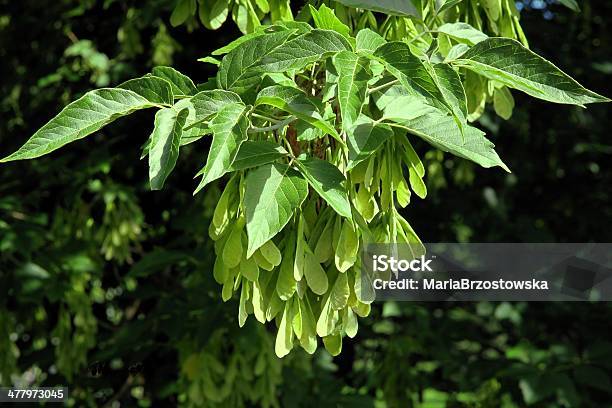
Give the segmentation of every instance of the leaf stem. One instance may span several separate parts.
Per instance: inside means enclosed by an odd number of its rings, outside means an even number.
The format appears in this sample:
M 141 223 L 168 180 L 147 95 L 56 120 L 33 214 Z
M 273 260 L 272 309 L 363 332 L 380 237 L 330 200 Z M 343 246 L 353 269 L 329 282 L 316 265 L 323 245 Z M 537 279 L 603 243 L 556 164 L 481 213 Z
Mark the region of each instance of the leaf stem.
M 379 90 L 390 86 L 395 84 L 400 81 L 397 79 L 391 81 L 376 87 L 372 88 L 371 87 L 368 91 L 368 94 L 370 94 Z
M 297 119 L 296 117 L 292 116 L 290 116 L 284 120 L 277 123 L 273 125 L 265 127 L 252 127 L 247 131 L 250 133 L 257 133 L 271 131 L 282 128 Z

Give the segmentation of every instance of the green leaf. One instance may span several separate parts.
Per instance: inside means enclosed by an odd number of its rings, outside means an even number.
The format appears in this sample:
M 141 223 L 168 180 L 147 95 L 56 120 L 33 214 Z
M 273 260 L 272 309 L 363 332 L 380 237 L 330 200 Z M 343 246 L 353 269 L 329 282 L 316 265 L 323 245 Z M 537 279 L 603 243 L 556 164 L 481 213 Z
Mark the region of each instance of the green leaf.
M 152 76 L 146 76 L 130 80 L 129 80 L 119 85 L 118 88 L 130 90 L 142 96 L 153 103 L 162 104 L 173 104 L 174 98 L 171 85 L 168 81 L 158 77 Z
M 573 11 L 576 12 L 580 12 L 580 8 L 576 0 L 558 0 L 561 4 L 569 8 Z
M 577 383 L 595 389 L 610 393 L 612 389 L 612 382 L 607 372 L 593 365 L 584 365 L 574 368 L 573 375 Z
M 238 104 L 243 103 L 241 99 L 236 93 L 228 91 L 216 89 L 214 90 L 201 91 L 191 98 L 191 103 L 195 110 L 195 121 L 202 121 L 206 120 L 218 112 L 226 106 L 232 104 Z
M 425 103 L 423 99 L 410 94 L 406 89 L 398 85 L 394 85 L 381 92 L 374 94 L 377 107 L 383 111 L 383 120 L 389 120 L 398 121 L 411 120 L 429 113 L 437 112 L 437 109 Z
M 439 14 L 461 3 L 464 0 L 436 0 L 436 13 Z
M 454 45 L 449 51 L 447 55 L 444 60 L 444 62 L 450 62 L 456 59 L 461 57 L 470 48 L 468 45 L 460 43 L 461 44 Z
M 503 12 L 502 0 L 481 0 L 480 5 L 485 11 L 489 20 L 492 22 L 496 22 L 499 19 Z M 504 31 L 504 27 L 507 23 L 511 27 L 506 27 L 512 32 L 512 24 L 509 20 L 508 22 L 500 21 L 502 27 L 502 31 Z M 510 15 L 513 13 L 509 9 Z
M 173 108 L 178 111 L 185 109 L 189 111 L 184 126 L 181 138 L 181 146 L 189 144 L 198 140 L 205 135 L 211 133 L 210 129 L 204 124 L 196 125 L 196 113 L 195 108 L 191 102 L 191 98 L 183 98 L 173 105 Z
M 589 103 L 608 102 L 609 99 L 586 89 L 551 63 L 524 47 L 516 40 L 505 38 L 491 38 L 477 44 L 452 63 L 458 66 L 464 67 L 488 78 L 499 82 L 511 88 L 515 88 L 535 97 L 552 102 L 559 103 L 582 105 Z
M 304 92 L 299 89 L 287 86 L 275 85 L 262 89 L 256 99 L 255 106 L 264 105 L 269 105 L 289 113 L 330 135 L 343 144 L 343 142 L 333 125 L 332 125 L 323 118 L 318 101 L 307 96 Z
M 264 27 L 258 27 L 255 31 L 241 36 L 232 41 L 228 44 L 222 47 L 211 52 L 211 55 L 216 56 L 227 54 L 236 48 L 240 45 L 256 37 L 260 36 L 265 35 Z
M 260 72 L 284 72 L 290 70 L 299 70 L 314 62 L 322 60 L 338 52 L 345 50 L 353 50 L 347 39 L 335 31 L 316 29 L 288 41 L 265 56 L 262 60 L 262 64 L 257 70 Z
M 294 34 L 294 30 L 285 30 L 257 36 L 250 40 L 240 44 L 223 58 L 218 71 L 217 79 L 219 87 L 224 89 L 231 90 L 242 94 L 260 83 L 262 70 L 261 66 L 265 58 L 285 43 Z
M 170 22 L 173 27 L 178 26 L 182 24 L 190 17 L 195 14 L 196 8 L 196 0 L 179 0 L 172 13 L 170 17 Z
M 85 137 L 95 132 L 120 117 L 125 116 L 137 110 L 153 107 L 158 105 L 148 100 L 142 96 L 130 90 L 110 88 L 106 88 L 88 92 L 82 97 L 66 106 L 60 113 L 41 128 L 18 150 L 14 153 L 0 161 L 5 162 L 16 160 L 31 159 L 45 155 L 69 143 Z
M 260 167 L 250 172 L 246 178 L 246 187 L 244 199 L 244 205 L 246 213 L 248 242 L 247 257 L 249 257 L 267 241 L 273 237 L 288 223 L 294 212 L 306 198 L 308 191 L 308 184 L 297 171 L 286 165 L 275 163 Z
M 452 107 L 453 115 L 458 118 L 461 124 L 466 123 L 467 119 L 467 104 L 465 91 L 459 75 L 449 64 L 444 63 L 434 64 L 431 73 L 448 106 Z
M 198 62 L 208 63 L 213 65 L 218 66 L 220 65 L 221 61 L 212 56 L 209 56 L 205 57 L 197 59 Z
M 153 68 L 152 72 L 153 76 L 157 76 L 166 80 L 170 83 L 175 96 L 191 96 L 197 94 L 197 88 L 190 78 L 171 67 L 161 66 Z
M 343 174 L 339 171 L 337 167 L 327 161 L 316 158 L 305 158 L 297 161 L 298 167 L 300 171 L 319 195 L 339 214 L 347 218 L 351 218 L 351 210 L 345 183 L 347 182 Z
M 353 168 L 358 164 L 369 157 L 389 139 L 393 135 L 393 131 L 388 125 L 378 124 L 365 115 L 361 115 L 355 123 L 353 129 L 347 133 L 348 143 L 348 158 L 347 169 L 349 170 Z
M 273 142 L 263 141 L 247 141 L 242 143 L 231 166 L 231 171 L 237 171 L 259 166 L 273 162 L 288 154 L 284 148 Z
M 155 116 L 154 129 L 151 137 L 151 143 L 149 149 L 149 172 L 150 186 L 152 190 L 158 190 L 162 189 L 166 179 L 175 166 L 178 158 L 182 132 L 183 127 L 189 111 L 185 109 L 178 111 L 172 108 L 165 108 L 158 111 Z
M 410 94 L 421 98 L 429 104 L 453 114 L 455 110 L 446 101 L 441 91 L 422 61 L 412 53 L 408 45 L 402 42 L 390 42 L 378 48 L 374 54 L 385 66 L 388 71 L 397 78 Z
M 404 128 L 409 132 L 418 136 L 439 149 L 467 159 L 473 161 L 486 168 L 498 166 L 509 172 L 508 168 L 501 160 L 494 149 L 494 144 L 484 137 L 484 133 L 478 129 L 471 126 L 465 125 L 463 135 L 462 135 L 452 117 L 447 116 L 441 112 L 436 113 L 430 113 L 423 115 L 411 120 L 407 120 L 399 123 L 400 127 Z
M 494 150 L 494 144 L 484 137 L 484 133 L 476 128 L 467 125 L 463 126 L 463 135 L 452 118 L 439 110 L 425 104 L 421 100 L 410 95 L 402 88 L 395 86 L 389 88 L 376 99 L 376 106 L 383 111 L 383 120 L 395 122 L 397 126 L 418 136 L 439 149 L 473 161 L 486 168 L 498 166 L 509 172 L 507 166 L 503 163 Z
M 438 27 L 437 31 L 445 34 L 461 43 L 464 43 L 470 45 L 474 45 L 485 40 L 489 38 L 487 35 L 466 23 L 458 22 L 456 23 L 447 23 L 442 25 Z
M 314 24 L 316 28 L 323 29 L 332 30 L 338 32 L 350 41 L 351 38 L 350 33 L 350 28 L 337 18 L 332 9 L 331 9 L 324 4 L 322 4 L 318 10 L 311 5 L 309 5 L 310 11 L 313 18 Z
M 371 74 L 368 69 L 369 61 L 366 57 L 361 57 L 350 51 L 342 51 L 334 56 L 333 62 L 338 74 L 337 97 L 342 120 L 342 127 L 345 132 L 349 130 L 361 112 L 362 106 L 365 102 L 368 82 L 371 78 Z
M 228 2 L 225 0 L 217 0 L 212 6 L 210 10 L 209 16 L 209 20 L 210 28 L 214 30 L 218 29 L 226 21 L 228 14 Z
M 213 138 L 206 164 L 202 170 L 198 173 L 204 175 L 194 194 L 198 192 L 207 184 L 221 177 L 231 170 L 231 165 L 235 158 L 240 146 L 247 138 L 248 121 L 244 114 L 246 107 L 242 104 L 235 103 L 224 106 L 212 120 L 209 126 L 213 134 Z
M 420 13 L 414 5 L 411 0 L 338 0 L 338 2 L 352 8 L 360 8 L 380 12 L 386 14 L 405 16 L 413 16 L 420 17 Z
M 385 39 L 377 33 L 371 30 L 366 28 L 359 31 L 356 36 L 356 51 L 366 51 L 373 52 L 382 45 L 386 43 Z

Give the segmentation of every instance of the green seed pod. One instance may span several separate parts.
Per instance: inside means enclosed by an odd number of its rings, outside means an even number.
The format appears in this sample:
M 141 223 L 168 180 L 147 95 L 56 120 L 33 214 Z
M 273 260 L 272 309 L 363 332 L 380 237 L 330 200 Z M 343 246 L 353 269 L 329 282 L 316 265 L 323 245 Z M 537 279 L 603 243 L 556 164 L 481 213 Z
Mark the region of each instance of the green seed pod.
M 231 269 L 230 271 L 229 269 L 225 280 L 223 284 L 222 293 L 222 299 L 224 302 L 230 299 L 231 298 L 234 291 L 234 280 L 238 271 L 237 269 Z
M 340 310 L 345 308 L 350 294 L 350 289 L 348 283 L 347 273 L 339 273 L 333 286 L 330 296 L 331 308 L 335 310 Z
M 264 257 L 259 249 L 254 252 L 254 253 L 252 257 L 260 268 L 264 269 L 268 271 L 271 271 L 276 267 L 271 263 Z
M 367 317 L 369 314 L 371 310 L 371 305 L 369 304 L 358 301 L 356 306 L 350 308 L 360 317 Z
M 331 207 L 325 206 L 320 212 L 315 225 L 312 229 L 308 242 L 311 247 L 315 247 L 317 242 L 327 225 L 329 220 L 334 213 Z
M 369 160 L 364 160 L 360 162 L 350 171 L 351 180 L 353 184 L 365 183 L 365 178 L 366 172 L 368 168 L 369 162 Z
M 343 222 L 341 233 L 338 242 L 338 244 L 335 255 L 335 263 L 336 267 L 340 272 L 344 272 L 350 268 L 355 263 L 359 247 L 359 238 L 351 222 L 347 220 Z
M 292 306 L 291 302 L 286 302 L 284 308 L 275 343 L 275 352 L 278 357 L 281 358 L 288 354 L 293 347 L 293 333 L 292 322 L 293 318 L 292 313 Z
M 304 300 L 300 299 L 298 300 L 302 316 L 302 332 L 299 338 L 300 344 L 301 346 L 307 353 L 312 354 L 316 351 L 317 346 L 316 329 L 316 321 L 307 296 Z
M 266 323 L 265 312 L 265 304 L 263 299 L 260 285 L 259 281 L 254 281 L 252 287 L 252 297 L 251 295 L 253 312 L 255 317 L 260 323 Z
M 297 281 L 296 290 L 297 293 L 299 298 L 302 300 L 307 292 L 308 286 L 305 279 L 301 279 L 303 280 Z
M 304 273 L 304 267 L 305 249 L 304 249 L 307 244 L 304 240 L 303 235 L 304 225 L 303 227 L 304 222 L 303 217 L 300 216 L 299 218 L 296 239 L 296 248 L 294 262 L 294 279 L 299 282 L 302 278 Z
M 266 321 L 270 321 L 276 317 L 281 310 L 283 310 L 284 304 L 287 302 L 284 302 L 277 296 L 275 291 L 273 291 L 268 299 L 269 299 L 268 303 L 266 307 Z
M 342 326 L 344 331 L 348 337 L 353 338 L 355 337 L 358 331 L 358 322 L 357 317 L 353 311 L 350 307 L 346 307 L 342 312 Z
M 283 259 L 280 265 L 278 279 L 276 283 L 276 291 L 281 300 L 285 300 L 290 299 L 296 291 L 297 283 L 294 277 L 293 269 L 294 267 L 293 249 L 295 245 L 295 238 L 293 234 L 285 246 Z
M 341 217 L 334 217 L 334 226 L 332 231 L 332 235 L 333 249 L 335 253 L 337 250 L 340 237 L 342 230 L 342 221 Z
M 248 281 L 243 281 L 241 290 L 241 294 L 239 304 L 238 317 L 239 327 L 243 327 L 248 317 L 248 314 L 246 306 L 250 296 L 250 289 Z
M 237 181 L 238 177 L 234 175 L 228 182 L 223 192 L 220 197 L 217 205 L 214 210 L 211 224 L 209 228 L 209 233 L 212 239 L 217 239 L 223 233 L 224 229 L 228 226 L 230 221 L 237 209 L 237 200 L 236 200 L 238 193 L 236 180 Z
M 332 240 L 334 219 L 330 217 L 327 223 L 320 236 L 317 240 L 314 253 L 316 258 L 318 262 L 323 263 L 327 262 L 331 257 L 333 253 L 333 244 Z
M 400 182 L 397 187 L 396 194 L 396 198 L 399 205 L 403 208 L 405 208 L 410 202 L 411 193 L 407 183 L 406 180 L 402 178 Z
M 221 257 L 217 257 L 214 264 L 213 271 L 213 276 L 216 282 L 220 284 L 222 284 L 226 281 L 229 270 L 223 261 Z
M 364 176 L 364 184 L 369 191 L 373 194 L 377 191 L 378 185 L 377 178 L 375 181 L 375 155 L 372 155 L 368 161 L 368 164 Z
M 222 254 L 223 261 L 229 269 L 236 267 L 240 264 L 241 259 L 243 255 L 243 246 L 242 241 L 243 229 L 244 221 L 240 222 L 237 222 L 234 227 L 231 231 L 224 246 Z M 243 218 L 240 219 L 244 220 Z
M 317 260 L 315 256 L 308 247 L 304 259 L 304 274 L 307 283 L 310 288 L 315 294 L 322 295 L 326 293 L 329 285 L 327 275 Z
M 333 356 L 336 356 L 340 354 L 342 349 L 342 338 L 340 334 L 337 334 L 329 336 L 323 338 L 323 342 L 326 350 Z
M 365 186 L 366 185 L 361 184 L 356 195 L 354 204 L 357 209 L 362 216 L 367 222 L 371 221 L 379 210 L 378 205 L 375 199 L 368 191 Z
M 256 261 L 255 261 L 254 257 L 247 259 L 243 252 L 241 261 L 239 266 L 240 274 L 250 281 L 253 282 L 257 280 L 259 275 L 259 268 Z
M 380 178 L 382 186 L 382 189 L 380 193 L 380 199 L 381 207 L 383 211 L 390 209 L 391 205 L 391 197 L 393 189 L 392 182 L 392 174 L 390 174 L 389 164 L 386 154 L 382 159 L 380 169 Z
M 427 193 L 427 189 L 425 184 L 422 179 L 413 168 L 409 168 L 409 177 L 410 185 L 415 193 L 422 199 L 426 197 Z
M 293 310 L 292 315 L 293 313 L 292 327 L 296 337 L 299 339 L 302 335 L 303 327 L 303 319 L 301 305 L 299 297 L 291 299 Z
M 274 266 L 280 265 L 282 258 L 281 252 L 279 250 L 272 240 L 269 240 L 260 247 L 259 250 L 262 256 L 270 263 Z
M 331 296 L 328 294 L 324 299 L 323 303 L 323 307 L 317 321 L 316 327 L 316 331 L 319 337 L 324 337 L 330 335 L 335 331 L 337 324 L 339 320 L 339 316 L 338 312 L 331 307 Z

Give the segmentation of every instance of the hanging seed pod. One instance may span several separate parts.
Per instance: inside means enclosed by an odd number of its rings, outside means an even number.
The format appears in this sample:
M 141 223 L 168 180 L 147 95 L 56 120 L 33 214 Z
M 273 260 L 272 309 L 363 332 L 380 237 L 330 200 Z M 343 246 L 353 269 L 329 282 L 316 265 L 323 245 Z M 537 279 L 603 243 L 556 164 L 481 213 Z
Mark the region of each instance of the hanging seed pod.
M 323 230 L 321 234 L 316 241 L 316 245 L 314 253 L 316 258 L 319 263 L 324 263 L 328 261 L 331 257 L 333 253 L 333 231 L 334 219 L 330 217 Z
M 304 259 L 304 275 L 309 288 L 316 294 L 321 295 L 326 294 L 328 287 L 328 278 L 326 273 L 310 249 L 307 247 Z
M 280 265 L 278 279 L 276 283 L 276 291 L 281 299 L 285 301 L 292 297 L 295 292 L 297 287 L 297 283 L 294 277 L 294 258 L 295 236 L 290 234 L 290 238 L 285 247 L 284 254 Z
M 359 238 L 355 229 L 351 222 L 347 220 L 343 222 L 340 237 L 339 235 L 338 243 L 335 255 L 335 263 L 336 267 L 340 272 L 344 272 L 354 264 L 356 260 L 359 248 Z

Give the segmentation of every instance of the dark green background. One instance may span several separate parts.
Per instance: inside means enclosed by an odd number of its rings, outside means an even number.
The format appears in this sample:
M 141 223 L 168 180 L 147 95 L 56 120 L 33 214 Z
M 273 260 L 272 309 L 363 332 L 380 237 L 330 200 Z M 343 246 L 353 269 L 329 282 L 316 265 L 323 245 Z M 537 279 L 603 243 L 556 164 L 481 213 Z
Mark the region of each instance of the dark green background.
M 162 192 L 148 192 L 146 163 L 139 160 L 141 147 L 152 129 L 151 112 L 142 112 L 116 123 L 93 136 L 43 158 L 0 166 L 0 377 L 32 375 L 37 385 L 69 384 L 77 406 L 100 406 L 115 399 L 123 406 L 176 406 L 191 384 L 180 369 L 186 355 L 212 349 L 210 340 L 216 330 L 224 329 L 223 344 L 213 349 L 223 365 L 236 353 L 270 353 L 274 344 L 251 340 L 265 331 L 253 321 L 238 329 L 236 303 L 221 304 L 220 290 L 211 277 L 211 244 L 207 237 L 207 222 L 219 191 L 214 187 L 192 199 L 193 176 L 204 162 L 205 142 L 181 149 L 181 160 Z M 361 319 L 357 338 L 345 340 L 342 354 L 333 360 L 322 349 L 311 359 L 300 350 L 278 363 L 274 379 L 274 392 L 283 406 L 337 406 L 386 404 L 390 406 L 612 406 L 612 310 L 608 304 L 500 303 L 388 304 L 376 306 L 368 319 Z M 610 110 L 607 105 L 589 106 L 588 110 L 539 102 L 515 92 L 517 107 L 511 120 L 505 123 L 489 111 L 480 122 L 513 173 L 487 169 L 416 146 L 428 169 L 428 199 L 413 201 L 404 213 L 424 242 L 609 242 L 611 235 L 612 154 Z M 240 35 L 231 21 L 215 32 L 201 28 L 171 27 L 168 21 L 174 1 L 0 1 L 0 157 L 12 152 L 63 106 L 89 89 L 114 84 L 149 71 L 154 64 L 169 64 L 202 83 L 215 72 L 195 60 Z M 611 96 L 612 53 L 610 29 L 611 2 L 585 0 L 580 15 L 552 2 L 523 1 L 522 23 L 532 48 L 594 91 Z M 120 211 L 142 231 L 135 240 L 121 234 L 112 260 L 106 260 L 99 250 L 108 234 L 121 230 L 116 217 Z M 73 324 L 62 334 L 56 329 L 62 317 L 93 319 L 93 326 Z M 246 393 L 247 385 L 237 383 L 235 394 Z M 10 358 L 18 348 L 19 359 Z M 83 293 L 74 288 L 83 283 Z

